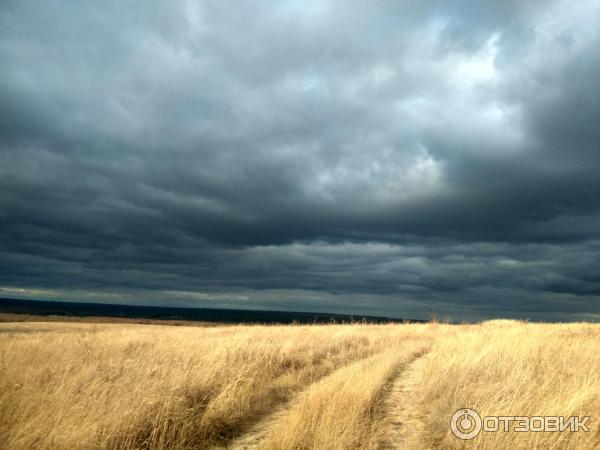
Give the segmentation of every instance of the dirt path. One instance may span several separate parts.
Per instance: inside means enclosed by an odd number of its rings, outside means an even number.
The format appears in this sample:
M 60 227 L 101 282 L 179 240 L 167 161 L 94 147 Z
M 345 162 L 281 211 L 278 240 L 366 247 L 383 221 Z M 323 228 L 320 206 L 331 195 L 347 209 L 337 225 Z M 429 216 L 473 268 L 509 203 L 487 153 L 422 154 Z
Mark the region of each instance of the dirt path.
M 265 417 L 251 428 L 248 432 L 234 440 L 227 450 L 243 450 L 256 449 L 272 427 L 288 412 L 293 399 L 281 405 L 273 412 Z M 304 389 L 309 389 L 311 385 L 309 385 Z
M 426 354 L 412 361 L 392 382 L 384 401 L 384 424 L 385 430 L 379 442 L 379 448 L 382 450 L 399 449 L 410 449 L 412 445 L 409 440 L 409 436 L 419 435 L 423 424 L 419 418 L 414 404 L 415 400 L 414 394 L 415 388 L 420 382 L 422 378 L 423 368 L 427 355 Z
M 226 447 L 229 450 L 239 450 L 256 449 L 260 443 L 269 431 L 282 417 L 288 413 L 294 402 L 294 400 L 304 392 L 308 391 L 314 384 L 327 377 L 332 375 L 336 371 L 341 370 L 358 361 L 366 359 L 366 356 L 358 360 L 349 361 L 337 367 L 332 371 L 317 378 L 305 385 L 296 393 L 277 405 L 274 410 L 261 418 L 243 434 L 234 438 L 230 445 Z
M 399 395 L 402 390 L 402 394 L 405 387 L 401 387 L 404 383 L 406 371 L 412 371 L 417 362 L 422 359 L 424 353 L 414 354 L 414 359 L 409 362 L 403 362 L 399 364 L 395 373 L 388 383 L 382 386 L 382 410 L 385 414 L 386 428 L 385 439 L 382 439 L 382 443 L 381 448 L 402 448 L 386 444 L 388 440 L 392 442 L 396 437 L 394 433 L 397 427 L 394 422 L 397 414 L 398 404 L 403 402 Z M 243 435 L 235 439 L 227 450 L 254 450 L 258 448 L 260 444 L 269 432 L 290 410 L 294 403 L 294 399 L 310 389 L 313 384 L 309 384 L 301 391 L 288 401 L 282 404 L 275 410 L 264 418 Z

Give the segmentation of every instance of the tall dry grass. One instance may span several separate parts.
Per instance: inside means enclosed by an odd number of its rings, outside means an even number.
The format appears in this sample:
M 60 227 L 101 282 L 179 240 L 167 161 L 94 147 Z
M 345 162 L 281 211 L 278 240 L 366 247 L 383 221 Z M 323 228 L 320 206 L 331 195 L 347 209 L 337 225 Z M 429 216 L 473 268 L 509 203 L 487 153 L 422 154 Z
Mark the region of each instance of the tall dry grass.
M 224 448 L 253 434 L 257 426 L 267 424 L 252 446 L 268 449 L 338 449 L 391 447 L 406 448 L 508 448 L 589 449 L 600 448 L 600 326 L 587 324 L 557 325 L 496 321 L 475 325 L 390 325 L 226 326 L 209 328 L 119 324 L 40 323 L 0 323 L 0 449 L 27 449 Z M 590 433 L 482 433 L 472 441 L 461 441 L 450 433 L 449 420 L 455 410 L 469 406 L 483 415 L 591 415 Z M 391 425 L 400 423 L 397 441 L 379 439 Z M 390 394 L 390 385 L 400 382 L 409 390 L 396 400 Z M 405 403 L 396 409 L 389 407 L 390 400 Z
M 376 446 L 381 433 L 382 400 L 381 396 L 386 394 L 386 385 L 394 375 L 428 348 L 428 340 L 411 340 L 383 352 L 345 367 L 316 383 L 309 390 L 299 397 L 286 414 L 278 421 L 258 447 L 265 450 L 308 449 L 324 449 L 333 450 L 367 448 L 372 448 Z
M 415 385 L 414 396 L 416 401 L 407 420 L 414 431 L 408 434 L 407 448 L 547 449 L 600 449 L 600 330 L 600 326 L 585 323 L 569 324 L 538 324 L 500 320 L 464 327 L 461 332 L 436 341 L 431 351 L 423 360 L 423 371 L 420 382 Z M 513 431 L 481 432 L 474 440 L 465 441 L 455 438 L 448 425 L 454 411 L 466 407 L 474 409 L 482 416 L 590 416 L 590 432 L 517 432 Z
M 0 336 L 0 448 L 204 448 L 228 443 L 231 438 L 241 433 L 263 415 L 302 388 L 340 367 L 383 351 L 414 334 L 419 326 L 393 327 L 370 325 L 332 326 L 240 326 L 209 328 L 168 327 L 137 325 L 102 325 L 45 323 L 24 325 Z

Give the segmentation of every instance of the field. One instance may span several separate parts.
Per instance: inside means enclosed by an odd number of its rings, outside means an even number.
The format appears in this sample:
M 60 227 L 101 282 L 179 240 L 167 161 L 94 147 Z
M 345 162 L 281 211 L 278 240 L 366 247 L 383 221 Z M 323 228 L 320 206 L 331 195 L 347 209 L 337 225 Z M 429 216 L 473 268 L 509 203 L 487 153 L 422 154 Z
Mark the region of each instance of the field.
M 427 448 L 600 449 L 600 325 L 585 324 L 538 324 L 510 321 L 492 321 L 474 325 L 426 324 L 351 324 L 263 326 L 171 326 L 167 325 L 39 322 L 0 322 L 0 449 L 160 449 L 164 448 L 349 449 Z M 512 423 L 508 431 L 482 431 L 473 440 L 460 440 L 450 430 L 450 419 L 456 410 L 469 407 L 484 416 L 589 416 L 588 431 L 516 432 Z

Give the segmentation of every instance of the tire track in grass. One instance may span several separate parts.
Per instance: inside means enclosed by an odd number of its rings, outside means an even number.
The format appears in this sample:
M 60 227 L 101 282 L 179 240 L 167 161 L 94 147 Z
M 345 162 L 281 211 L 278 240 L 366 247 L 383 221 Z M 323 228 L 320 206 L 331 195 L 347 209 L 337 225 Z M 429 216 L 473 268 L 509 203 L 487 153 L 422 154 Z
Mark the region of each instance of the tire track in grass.
M 423 354 L 428 346 L 421 342 L 413 345 L 403 351 L 401 347 L 376 354 L 340 368 L 318 381 L 308 386 L 291 400 L 283 405 L 260 422 L 247 433 L 234 441 L 229 448 L 235 450 L 264 448 L 271 449 L 296 448 L 364 448 L 377 446 L 379 435 L 383 432 L 381 425 L 386 411 L 385 398 L 394 381 L 409 363 Z
M 297 397 L 308 391 L 322 380 L 331 376 L 335 373 L 357 363 L 373 357 L 372 355 L 365 356 L 351 360 L 337 367 L 330 372 L 314 379 L 305 385 L 295 394 L 291 396 L 277 405 L 272 412 L 262 416 L 243 434 L 233 438 L 230 444 L 226 448 L 230 450 L 252 449 L 257 448 L 259 444 L 273 427 L 289 412 L 291 406 Z
M 412 361 L 392 382 L 383 403 L 384 412 L 383 427 L 377 448 L 381 450 L 411 449 L 409 438 L 422 431 L 423 423 L 419 418 L 414 405 L 415 401 L 415 388 L 421 382 L 423 370 L 427 354 Z

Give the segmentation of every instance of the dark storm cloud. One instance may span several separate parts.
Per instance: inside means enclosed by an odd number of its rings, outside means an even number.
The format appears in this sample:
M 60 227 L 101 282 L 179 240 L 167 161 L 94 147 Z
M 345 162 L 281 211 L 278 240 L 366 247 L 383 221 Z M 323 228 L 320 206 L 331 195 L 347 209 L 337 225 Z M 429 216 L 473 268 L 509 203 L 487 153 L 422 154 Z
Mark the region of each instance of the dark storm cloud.
M 105 2 L 101 5 L 7 1 L 0 8 L 0 285 L 8 295 L 307 309 L 374 311 L 399 315 L 428 315 L 432 310 L 462 318 L 501 316 L 598 320 L 600 312 L 600 281 L 594 269 L 600 264 L 600 147 L 600 62 L 599 1 L 579 2 L 391 2 L 246 2 L 236 5 L 205 1 L 179 3 Z

